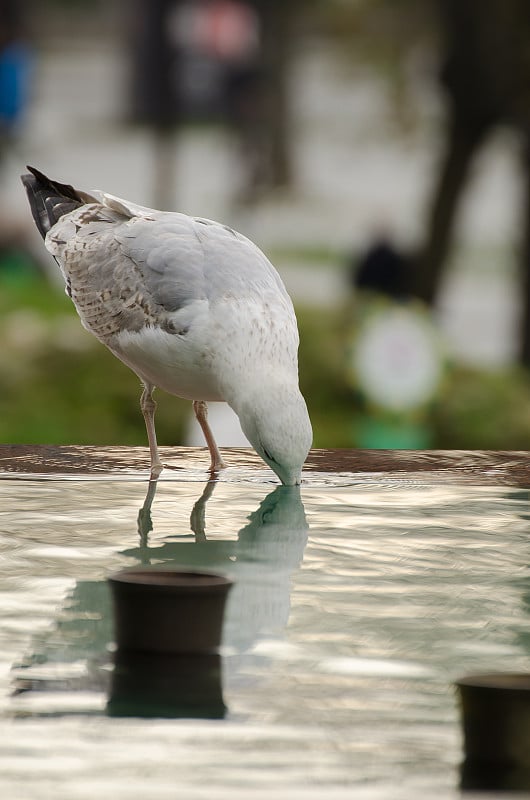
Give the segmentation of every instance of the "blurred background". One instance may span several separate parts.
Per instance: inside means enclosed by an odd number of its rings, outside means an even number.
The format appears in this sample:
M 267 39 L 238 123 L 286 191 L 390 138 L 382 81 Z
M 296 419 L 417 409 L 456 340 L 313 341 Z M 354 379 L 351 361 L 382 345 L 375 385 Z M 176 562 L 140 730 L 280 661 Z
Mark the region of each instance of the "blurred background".
M 86 189 L 99 188 L 142 204 L 219 219 L 253 239 L 274 262 L 294 300 L 301 329 L 300 373 L 318 447 L 418 447 L 530 449 L 530 4 L 517 0 L 243 0 L 0 0 L 0 441 L 7 443 L 145 444 L 137 378 L 82 329 L 53 262 L 36 233 L 19 177 L 28 162 L 58 180 Z M 158 394 L 157 430 L 161 445 L 200 442 L 191 426 L 190 403 Z M 213 412 L 219 444 L 241 444 L 243 435 L 221 408 Z

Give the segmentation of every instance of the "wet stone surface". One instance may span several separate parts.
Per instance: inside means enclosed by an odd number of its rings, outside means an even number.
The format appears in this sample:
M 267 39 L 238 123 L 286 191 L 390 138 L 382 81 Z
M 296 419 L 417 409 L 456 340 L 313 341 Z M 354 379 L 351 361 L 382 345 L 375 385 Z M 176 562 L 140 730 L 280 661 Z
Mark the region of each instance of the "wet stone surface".
M 471 481 L 480 485 L 492 484 L 530 486 L 530 451 L 397 450 L 321 449 L 311 451 L 307 460 L 305 472 L 330 473 L 396 473 L 402 477 L 404 473 L 426 472 L 437 473 L 436 477 L 445 480 L 458 480 Z M 149 458 L 147 448 L 135 447 L 56 446 L 40 445 L 0 445 L 0 473 L 24 473 L 91 474 L 148 470 Z M 186 474 L 191 470 L 202 469 L 206 473 L 208 463 L 206 450 L 202 448 L 162 447 L 160 452 L 167 469 Z M 229 467 L 256 467 L 260 471 L 264 465 L 251 448 L 223 448 Z

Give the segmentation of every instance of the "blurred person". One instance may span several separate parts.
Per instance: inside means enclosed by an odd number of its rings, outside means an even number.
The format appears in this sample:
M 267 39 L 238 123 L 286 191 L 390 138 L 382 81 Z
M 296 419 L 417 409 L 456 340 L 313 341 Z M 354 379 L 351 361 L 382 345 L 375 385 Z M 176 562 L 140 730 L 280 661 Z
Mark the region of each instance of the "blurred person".
M 263 120 L 260 111 L 259 73 L 260 37 L 258 16 L 249 4 L 240 0 L 137 0 L 130 36 L 132 67 L 132 116 L 134 120 L 149 124 L 155 133 L 155 206 L 168 209 L 172 200 L 168 180 L 173 168 L 176 130 L 188 121 L 228 122 L 236 131 L 241 142 L 241 152 L 249 174 L 248 181 L 253 183 L 259 157 L 254 155 L 261 142 L 258 135 L 262 128 L 255 120 Z
M 174 43 L 185 55 L 181 67 L 181 74 L 175 77 L 188 106 L 188 114 L 208 118 L 217 116 L 223 119 L 230 118 L 229 106 L 232 99 L 232 83 L 237 84 L 239 75 L 254 68 L 259 57 L 259 24 L 257 16 L 248 3 L 237 0 L 186 0 L 178 6 L 172 25 Z
M 9 149 L 15 142 L 28 103 L 32 53 L 26 26 L 26 7 L 23 0 L 0 0 L 0 170 Z M 27 235 L 27 225 L 4 214 L 0 220 L 0 272 L 2 279 L 14 282 L 20 282 L 32 276 L 35 270 L 40 268 L 42 262 L 34 257 L 33 250 Z
M 17 129 L 27 104 L 28 97 L 31 56 L 31 49 L 28 41 L 25 23 L 25 6 L 22 0 L 0 0 L 0 159 L 4 158 L 7 148 L 15 137 Z
M 173 168 L 175 133 L 181 125 L 189 121 L 223 122 L 229 124 L 236 134 L 239 144 L 239 157 L 244 173 L 241 200 L 252 200 L 262 189 L 289 184 L 290 175 L 288 107 L 286 76 L 291 46 L 292 3 L 256 0 L 135 0 L 131 20 L 130 36 L 131 68 L 131 108 L 133 120 L 149 124 L 155 133 L 155 205 L 165 209 L 170 201 L 168 178 Z
M 226 119 L 236 134 L 238 141 L 240 158 L 245 167 L 244 185 L 239 198 L 249 202 L 268 182 L 268 152 L 266 95 L 265 90 L 266 83 L 262 60 L 262 35 L 260 18 L 255 9 L 239 0 L 218 0 L 211 6 L 216 6 L 219 25 L 217 47 L 222 46 L 221 53 L 224 65 L 224 78 L 223 97 Z
M 386 232 L 382 231 L 377 235 L 359 260 L 355 254 L 350 260 L 350 274 L 352 285 L 359 290 L 376 292 L 395 299 L 404 298 L 409 291 L 411 263 L 409 258 L 399 251 Z
M 181 95 L 186 101 L 189 116 L 216 117 L 229 124 L 238 138 L 240 159 L 245 171 L 243 188 L 240 199 L 250 201 L 269 188 L 288 184 L 290 179 L 290 164 L 288 141 L 287 69 L 290 57 L 293 10 L 294 4 L 271 0 L 185 0 L 178 5 L 172 26 L 175 45 L 184 54 L 177 79 Z

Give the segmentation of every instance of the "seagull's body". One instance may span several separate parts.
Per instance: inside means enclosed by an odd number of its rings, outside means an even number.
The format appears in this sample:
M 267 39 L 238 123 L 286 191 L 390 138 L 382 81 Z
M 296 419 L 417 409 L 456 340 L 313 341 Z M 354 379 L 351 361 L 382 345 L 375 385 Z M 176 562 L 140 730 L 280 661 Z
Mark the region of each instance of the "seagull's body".
M 162 467 L 157 450 L 152 392 L 155 387 L 191 400 L 209 446 L 214 472 L 224 465 L 206 419 L 206 401 L 225 401 L 233 408 L 250 443 L 286 485 L 300 483 L 301 469 L 311 443 L 312 433 L 306 406 L 298 387 L 298 331 L 292 303 L 279 276 L 267 258 L 250 240 L 228 227 L 206 219 L 145 208 L 99 191 L 85 193 L 51 180 L 31 167 L 31 174 L 23 176 L 36 224 L 63 273 L 66 289 L 79 314 L 82 324 L 138 375 L 144 386 L 141 403 L 150 443 L 152 476 L 158 475 Z

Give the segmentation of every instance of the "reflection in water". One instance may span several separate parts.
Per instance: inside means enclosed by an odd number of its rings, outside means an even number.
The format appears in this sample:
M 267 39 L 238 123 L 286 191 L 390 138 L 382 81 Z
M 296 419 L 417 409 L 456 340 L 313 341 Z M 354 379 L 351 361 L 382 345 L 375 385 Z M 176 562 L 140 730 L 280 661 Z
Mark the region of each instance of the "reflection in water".
M 461 766 L 460 775 L 460 788 L 465 792 L 512 792 L 523 793 L 526 798 L 530 789 L 530 768 L 511 763 L 500 764 L 483 761 L 476 762 L 466 759 Z
M 66 603 L 52 627 L 34 637 L 31 646 L 31 654 L 25 657 L 21 664 L 14 664 L 13 671 L 15 678 L 15 695 L 31 691 L 106 691 L 109 680 L 108 664 L 109 660 L 108 642 L 112 640 L 112 619 L 109 606 L 110 596 L 106 581 L 77 581 L 71 594 L 67 596 Z
M 216 485 L 216 481 L 210 479 L 206 484 L 202 494 L 194 504 L 190 517 L 190 525 L 191 529 L 195 535 L 196 541 L 203 541 L 206 539 L 205 524 L 206 502 L 211 498 L 214 489 Z
M 224 717 L 226 709 L 222 695 L 221 657 L 217 655 L 172 655 L 119 650 L 115 654 L 107 711 L 110 716 L 120 716 L 182 718 L 203 718 L 216 719 Z
M 203 487 L 194 478 L 161 480 L 150 511 L 155 531 L 141 543 L 136 538 L 136 518 L 148 485 L 133 479 L 56 480 L 10 479 L 0 483 L 0 593 L 4 715 L 33 715 L 22 723 L 3 718 L 0 796 L 15 797 L 28 783 L 27 798 L 40 798 L 57 786 L 62 798 L 102 794 L 130 800 L 131 780 L 139 796 L 157 796 L 171 786 L 188 798 L 203 793 L 206 779 L 213 795 L 247 797 L 249 786 L 261 786 L 264 797 L 288 792 L 316 799 L 329 792 L 342 798 L 458 800 L 462 740 L 453 688 L 456 676 L 480 671 L 528 670 L 529 519 L 528 493 L 507 488 L 474 486 L 436 476 L 327 476 L 319 486 L 306 482 L 301 491 L 312 532 L 298 569 L 308 530 L 299 497 L 270 492 L 250 474 L 243 484 L 230 478 L 217 483 L 204 508 L 204 540 L 189 530 L 189 514 Z M 140 554 L 151 566 L 194 565 L 228 573 L 237 583 L 229 603 L 222 658 L 222 691 L 229 711 L 222 723 L 118 721 L 105 715 L 111 658 L 105 647 L 111 636 L 105 574 L 138 563 Z M 17 671 L 42 692 L 27 692 L 8 702 L 8 669 L 33 635 L 34 668 Z M 59 617 L 54 610 L 76 579 L 81 579 Z M 38 715 L 71 713 L 78 718 L 47 719 Z M 97 715 L 88 726 L 80 714 L 88 710 Z M 288 627 L 279 636 L 288 613 Z
M 212 479 L 207 482 L 201 495 L 195 503 L 192 510 L 190 518 L 190 528 L 195 535 L 196 541 L 205 540 L 205 519 L 206 503 L 211 497 L 218 481 Z M 138 530 L 141 547 L 147 547 L 149 534 L 153 529 L 153 525 L 151 513 L 152 505 L 154 501 L 158 484 L 158 478 L 149 479 L 148 490 L 144 502 L 138 514 Z
M 181 535 L 160 545 L 149 546 L 149 534 L 153 529 L 151 511 L 157 488 L 156 481 L 150 481 L 146 498 L 138 516 L 139 546 L 122 552 L 137 564 L 170 567 L 201 568 L 228 573 L 235 582 L 227 607 L 223 640 L 229 649 L 241 652 L 249 648 L 260 636 L 283 629 L 290 615 L 290 575 L 302 561 L 308 529 L 299 488 L 277 486 L 248 518 L 248 524 L 238 532 L 237 539 L 215 537 L 208 541 L 206 533 L 206 505 L 217 483 L 209 480 L 193 508 L 190 524 L 193 535 Z M 109 589 L 105 580 L 97 581 L 77 581 L 66 606 L 53 629 L 33 642 L 33 654 L 15 669 L 17 693 L 36 691 L 108 690 L 110 672 L 108 644 L 113 639 Z M 115 670 L 112 676 L 108 709 L 111 714 L 125 713 L 140 716 L 161 713 L 164 707 L 169 716 L 222 716 L 224 712 L 221 683 L 221 664 L 207 659 L 179 660 L 172 657 L 161 659 L 137 656 L 131 657 L 119 652 L 115 654 Z M 131 707 L 135 692 L 138 700 L 136 708 Z M 204 703 L 198 700 L 204 694 Z
M 143 546 L 147 544 L 147 539 L 149 534 L 153 529 L 153 525 L 151 515 L 151 507 L 155 496 L 158 483 L 158 478 L 153 478 L 149 480 L 147 493 L 143 504 L 139 512 L 137 521 L 140 540 L 140 544 Z

